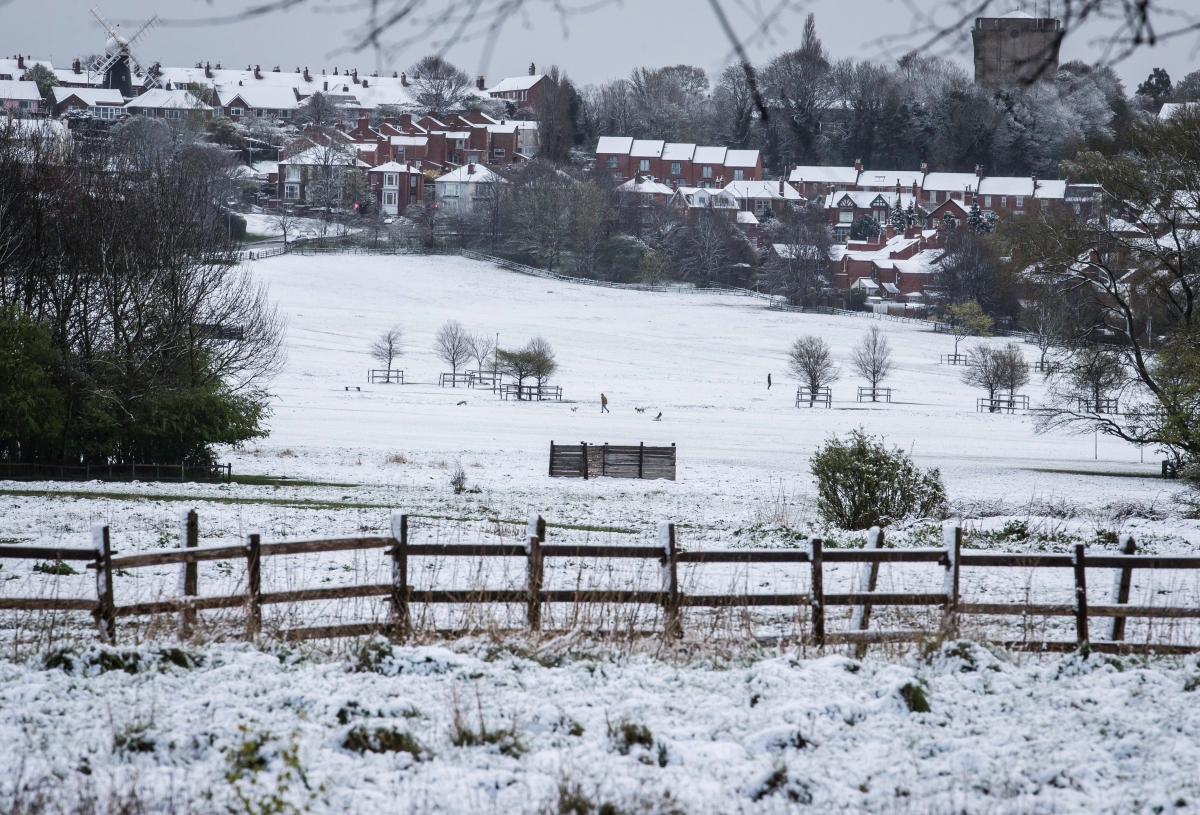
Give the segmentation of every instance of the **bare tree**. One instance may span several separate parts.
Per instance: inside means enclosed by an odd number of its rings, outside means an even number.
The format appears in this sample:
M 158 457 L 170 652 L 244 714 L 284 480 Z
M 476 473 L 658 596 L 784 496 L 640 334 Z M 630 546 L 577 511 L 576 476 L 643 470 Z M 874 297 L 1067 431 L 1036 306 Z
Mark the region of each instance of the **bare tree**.
M 477 364 L 477 372 L 482 373 L 484 365 L 493 360 L 496 349 L 496 337 L 489 333 L 474 333 L 469 335 L 468 340 L 471 356 Z
M 963 383 L 987 390 L 990 412 L 998 412 L 1003 406 L 997 395 L 1000 391 L 1007 390 L 1010 405 L 1017 391 L 1029 382 L 1029 366 L 1020 347 L 1016 344 L 1011 342 L 1000 348 L 980 344 L 968 352 L 968 367 L 963 373 Z
M 397 324 L 386 331 L 376 340 L 372 344 L 370 350 L 372 358 L 379 362 L 388 373 L 389 381 L 393 362 L 398 357 L 403 354 L 402 341 L 403 334 L 401 326 Z
M 469 97 L 472 85 L 470 76 L 439 55 L 431 55 L 422 58 L 409 69 L 414 98 L 421 107 L 431 112 L 441 114 L 460 106 Z
M 525 349 L 533 362 L 532 373 L 536 380 L 539 388 L 557 371 L 558 365 L 552 348 L 547 340 L 539 336 L 530 340 Z
M 454 320 L 449 320 L 440 327 L 435 337 L 434 349 L 438 357 L 452 368 L 452 373 L 457 374 L 458 369 L 464 366 L 471 356 L 471 350 L 469 334 L 460 322 Z
M 833 361 L 830 346 L 824 339 L 816 336 L 805 336 L 796 340 L 788 354 L 789 366 L 792 372 L 806 384 L 810 391 L 810 408 L 815 402 L 817 391 L 829 386 L 840 377 L 840 371 Z
M 535 337 L 520 349 L 512 350 L 498 349 L 496 353 L 502 371 L 516 379 L 518 387 L 518 399 L 523 398 L 520 389 L 526 379 L 535 378 L 539 388 L 558 368 L 552 348 L 548 341 L 540 337 Z
M 772 221 L 766 229 L 775 251 L 765 267 L 766 277 L 771 292 L 785 296 L 793 305 L 808 306 L 816 305 L 821 295 L 830 288 L 829 273 L 829 261 L 833 238 L 822 212 L 805 207 L 801 209 L 789 209 L 779 218 Z
M 1018 390 L 1028 384 L 1030 377 L 1030 367 L 1019 345 L 1009 342 L 996 353 L 1001 357 L 1003 373 L 1002 385 L 1008 392 L 1010 400 L 1014 398 Z
M 877 401 L 876 391 L 881 383 L 889 376 L 893 369 L 892 356 L 887 336 L 876 326 L 872 326 L 852 351 L 851 363 L 856 372 L 870 383 L 872 394 L 872 402 Z
M 278 209 L 267 222 L 281 233 L 285 248 L 288 244 L 288 236 L 295 233 L 298 227 L 297 218 L 291 205 L 285 204 L 281 204 Z

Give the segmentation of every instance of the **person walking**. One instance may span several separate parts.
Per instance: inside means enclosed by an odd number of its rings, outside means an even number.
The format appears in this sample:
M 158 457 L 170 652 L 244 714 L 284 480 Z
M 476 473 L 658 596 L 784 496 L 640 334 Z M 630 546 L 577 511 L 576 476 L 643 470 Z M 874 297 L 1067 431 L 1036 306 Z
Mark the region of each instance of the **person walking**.
M 768 390 L 770 390 L 772 383 L 771 375 L 769 372 L 767 378 Z
M 606 395 L 602 393 L 601 396 L 601 413 L 608 413 L 609 411 L 607 406 L 608 402 Z

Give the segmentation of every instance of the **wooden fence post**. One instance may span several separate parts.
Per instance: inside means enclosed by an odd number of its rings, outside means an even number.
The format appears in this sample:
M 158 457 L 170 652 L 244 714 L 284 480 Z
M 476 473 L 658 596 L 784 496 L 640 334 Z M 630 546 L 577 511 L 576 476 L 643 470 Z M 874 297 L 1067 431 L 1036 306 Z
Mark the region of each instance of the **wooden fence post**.
M 1075 610 L 1077 634 L 1077 642 L 1081 651 L 1086 654 L 1090 651 L 1088 627 L 1088 610 L 1087 605 L 1085 549 L 1084 544 L 1076 544 L 1074 558 L 1075 596 Z
M 543 584 L 543 572 L 544 560 L 542 555 L 541 546 L 545 538 L 545 520 L 536 513 L 531 513 L 527 530 L 527 540 L 526 549 L 528 557 L 527 568 L 527 587 L 528 591 L 527 610 L 527 621 L 530 629 L 535 632 L 541 630 L 541 595 Z
M 393 637 L 402 641 L 411 636 L 411 620 L 409 604 L 409 589 L 407 575 L 408 515 L 393 511 L 391 515 L 391 532 L 394 542 L 391 552 L 392 558 L 391 628 Z
M 947 522 L 943 528 L 943 537 L 946 550 L 946 557 L 944 583 L 944 593 L 946 597 L 943 624 L 943 636 L 950 638 L 958 637 L 958 608 L 960 593 L 960 558 L 963 535 L 962 528 L 955 522 Z
M 644 454 L 644 449 L 645 445 L 644 442 L 639 442 L 638 476 L 639 480 L 643 478 Z
M 92 540 L 97 553 L 96 573 L 97 593 L 99 604 L 97 615 L 97 625 L 101 641 L 107 644 L 115 644 L 115 609 L 110 531 L 108 526 L 99 524 L 92 527 Z
M 822 561 L 822 540 L 818 538 L 812 538 L 810 559 L 812 568 L 812 583 L 810 599 L 812 614 L 813 640 L 814 645 L 818 647 L 825 647 L 825 618 Z
M 262 621 L 261 614 L 261 542 L 259 534 L 249 534 L 246 548 L 248 577 L 247 604 L 247 637 L 252 638 L 257 637 L 261 632 Z
M 1124 567 L 1114 572 L 1114 582 L 1112 602 L 1116 605 L 1128 604 L 1131 585 L 1132 568 Z M 1110 637 L 1112 641 L 1124 640 L 1126 617 L 1114 617 L 1111 622 Z M 1125 534 L 1121 538 L 1121 553 L 1128 556 L 1135 554 L 1137 547 L 1132 535 Z
M 682 628 L 680 616 L 680 603 L 677 568 L 677 547 L 674 523 L 660 522 L 658 526 L 658 541 L 664 552 L 661 562 L 664 612 L 664 635 L 670 637 L 682 637 Z
M 585 481 L 589 478 L 588 468 L 588 446 L 586 442 L 581 442 L 582 450 L 582 465 L 583 477 Z
M 192 509 L 181 513 L 181 548 L 198 548 L 198 513 Z M 185 598 L 198 596 L 198 564 L 193 561 L 182 563 L 180 577 L 180 592 Z M 182 640 L 191 636 L 197 619 L 197 611 L 188 604 L 186 599 L 182 610 L 180 636 Z
M 863 593 L 875 592 L 880 566 L 880 561 L 876 560 L 868 564 L 868 569 L 860 574 L 859 591 Z M 851 625 L 852 630 L 868 631 L 871 611 L 871 604 L 865 604 L 854 608 Z M 884 538 L 884 532 L 879 526 L 873 526 L 868 530 L 865 548 L 874 550 L 883 548 Z M 867 643 L 863 642 L 856 645 L 856 658 L 861 659 L 866 655 L 868 648 Z

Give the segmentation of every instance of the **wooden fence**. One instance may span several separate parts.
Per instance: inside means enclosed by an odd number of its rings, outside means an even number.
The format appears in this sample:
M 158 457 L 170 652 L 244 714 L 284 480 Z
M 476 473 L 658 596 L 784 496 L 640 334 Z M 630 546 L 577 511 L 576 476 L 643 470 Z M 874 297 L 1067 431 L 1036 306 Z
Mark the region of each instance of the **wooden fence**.
M 232 480 L 231 464 L 157 464 L 153 463 L 133 464 L 100 464 L 70 465 L 0 462 L 0 480 L 123 480 L 197 482 L 217 482 L 228 483 Z
M 550 477 L 584 478 L 609 477 L 618 478 L 676 480 L 676 449 L 674 443 L 669 447 L 648 447 L 643 443 L 636 446 L 630 445 L 589 444 L 585 442 L 578 445 L 558 445 L 551 440 L 549 470 Z
M 383 633 L 400 640 L 412 633 L 414 604 L 524 604 L 528 630 L 541 631 L 544 604 L 644 604 L 661 608 L 663 635 L 681 636 L 684 608 L 786 607 L 808 611 L 809 632 L 798 639 L 813 646 L 913 641 L 957 635 L 960 619 L 965 615 L 1074 617 L 1075 637 L 1072 641 L 1001 640 L 995 643 L 1019 650 L 1181 653 L 1200 651 L 1196 645 L 1124 641 L 1126 618 L 1200 618 L 1200 607 L 1129 606 L 1133 570 L 1200 570 L 1200 556 L 1138 556 L 1133 538 L 1122 536 L 1119 554 L 1088 554 L 1080 543 L 1071 554 L 963 552 L 961 528 L 946 524 L 943 548 L 884 549 L 882 531 L 872 528 L 862 549 L 825 549 L 821 539 L 811 539 L 807 548 L 756 550 L 680 550 L 673 523 L 659 523 L 657 546 L 547 545 L 545 520 L 531 516 L 523 544 L 410 544 L 407 515 L 392 513 L 390 536 L 265 543 L 254 533 L 235 545 L 198 547 L 199 525 L 194 510 L 183 518 L 183 544 L 179 549 L 124 555 L 113 553 L 108 526 L 92 527 L 92 548 L 0 546 L 0 558 L 87 562 L 96 575 L 96 598 L 0 598 L 0 610 L 91 612 L 101 640 L 115 643 L 119 618 L 169 614 L 179 615 L 182 635 L 187 635 L 199 611 L 244 608 L 246 637 L 253 639 L 261 635 L 263 606 L 370 597 L 386 597 L 389 607 L 388 620 L 289 629 L 279 633 L 284 640 L 320 639 Z M 390 560 L 392 579 L 386 583 L 263 593 L 260 564 L 265 557 L 381 548 Z M 963 568 L 1071 569 L 1074 588 L 1072 601 L 1058 604 L 964 602 L 960 587 Z M 678 568 L 682 564 L 797 564 L 810 569 L 810 591 L 801 593 L 687 594 L 680 590 Z M 425 591 L 409 585 L 410 559 L 424 557 L 511 558 L 525 561 L 526 582 L 523 589 L 461 588 Z M 545 561 L 558 558 L 655 560 L 660 565 L 661 586 L 654 590 L 544 590 Z M 182 596 L 162 601 L 117 605 L 115 578 L 133 569 L 181 565 Z M 929 593 L 877 592 L 880 565 L 885 563 L 926 564 L 942 570 L 942 591 Z M 245 558 L 246 586 L 243 594 L 198 597 L 197 562 Z M 872 608 L 892 605 L 940 609 L 940 624 L 933 630 L 869 631 Z M 825 591 L 824 566 L 838 563 L 866 563 L 856 591 L 833 593 Z M 1108 605 L 1088 605 L 1087 570 L 1113 570 L 1113 591 Z M 827 632 L 827 609 L 840 606 L 854 607 L 848 631 Z M 1097 617 L 1108 621 L 1104 638 L 1093 638 L 1091 623 Z

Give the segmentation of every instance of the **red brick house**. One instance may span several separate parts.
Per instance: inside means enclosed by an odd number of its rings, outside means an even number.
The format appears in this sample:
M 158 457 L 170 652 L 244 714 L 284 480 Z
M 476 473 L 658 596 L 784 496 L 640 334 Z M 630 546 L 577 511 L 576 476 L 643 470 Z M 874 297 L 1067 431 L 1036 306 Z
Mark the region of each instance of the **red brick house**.
M 367 171 L 368 186 L 371 190 L 374 201 L 379 210 L 387 215 L 401 215 L 410 203 L 420 203 L 424 194 L 424 176 L 416 167 L 392 161 L 372 168 Z

